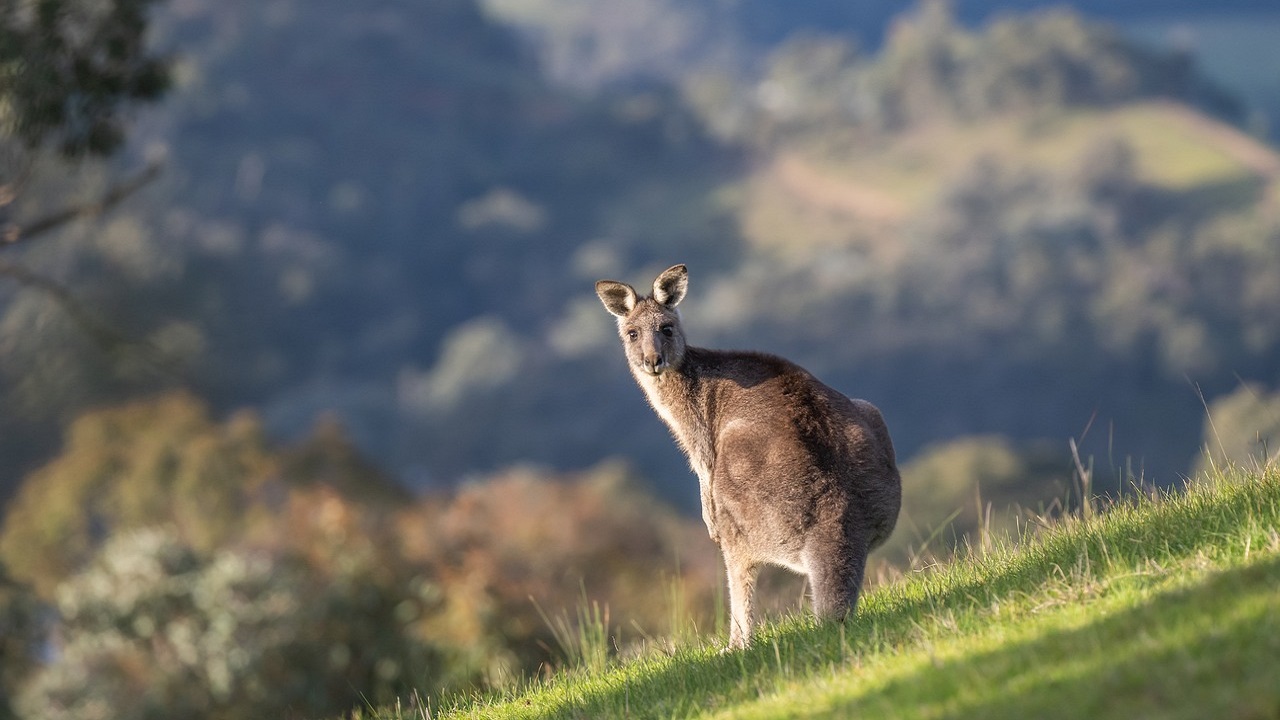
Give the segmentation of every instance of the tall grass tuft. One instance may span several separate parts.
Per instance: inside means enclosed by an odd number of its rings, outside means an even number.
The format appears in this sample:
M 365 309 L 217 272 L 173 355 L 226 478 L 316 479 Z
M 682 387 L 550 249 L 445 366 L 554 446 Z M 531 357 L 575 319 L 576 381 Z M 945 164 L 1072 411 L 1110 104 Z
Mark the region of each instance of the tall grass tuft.
M 581 668 L 588 672 L 597 672 L 605 668 L 610 656 L 611 640 L 609 607 L 587 597 L 585 586 L 581 586 L 579 603 L 573 616 L 563 607 L 553 616 L 548 614 L 534 598 L 529 598 L 551 633 L 566 667 Z

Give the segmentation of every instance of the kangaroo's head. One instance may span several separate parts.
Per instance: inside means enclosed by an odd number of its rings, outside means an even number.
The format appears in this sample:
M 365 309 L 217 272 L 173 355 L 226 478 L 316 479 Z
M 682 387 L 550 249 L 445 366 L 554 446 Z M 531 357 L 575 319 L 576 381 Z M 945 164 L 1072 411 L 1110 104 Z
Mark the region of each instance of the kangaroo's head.
M 680 368 L 686 351 L 686 342 L 676 305 L 684 298 L 688 283 L 687 268 L 683 265 L 676 265 L 661 273 L 654 281 L 652 295 L 640 298 L 631 286 L 618 281 L 603 280 L 596 283 L 596 291 L 606 309 L 618 319 L 619 332 L 629 364 L 636 373 L 658 378 L 665 372 Z

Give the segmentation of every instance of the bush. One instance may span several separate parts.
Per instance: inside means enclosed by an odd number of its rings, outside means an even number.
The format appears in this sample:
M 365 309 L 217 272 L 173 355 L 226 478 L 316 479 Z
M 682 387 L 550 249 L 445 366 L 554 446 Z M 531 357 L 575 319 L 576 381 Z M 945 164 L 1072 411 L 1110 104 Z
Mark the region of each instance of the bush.
M 331 422 L 321 423 L 312 437 L 294 448 L 278 448 L 269 443 L 258 417 L 244 412 L 223 423 L 214 421 L 203 403 L 187 393 L 174 393 L 153 399 L 85 413 L 71 424 L 62 454 L 29 476 L 9 508 L 0 537 L 0 558 L 7 562 L 15 578 L 32 584 L 46 599 L 58 583 L 82 567 L 104 539 L 120 531 L 168 524 L 179 529 L 182 540 L 198 551 L 207 552 L 254 532 L 267 532 L 292 494 L 310 487 L 329 487 L 343 497 L 357 498 L 379 508 L 403 501 L 408 495 L 366 463 Z
M 386 702 L 411 682 L 418 685 L 438 658 L 402 629 L 418 613 L 412 599 L 372 580 L 369 567 L 355 567 L 335 576 L 322 574 L 300 559 L 260 551 L 225 549 L 202 555 L 166 530 L 151 529 L 122 534 L 108 542 L 89 567 L 57 588 L 61 643 L 53 662 L 36 674 L 17 700 L 20 716 L 45 720 L 181 718 L 230 720 L 268 717 L 315 716 L 345 712 L 365 702 Z
M 519 468 L 462 488 L 451 499 L 426 502 L 400 517 L 405 556 L 430 569 L 429 576 L 440 579 L 441 611 L 423 620 L 422 632 L 450 646 L 474 651 L 466 661 L 490 677 L 519 670 L 528 672 L 561 659 L 548 652 L 558 644 L 548 620 L 592 602 L 609 610 L 608 632 L 620 645 L 645 633 L 659 636 L 684 630 L 678 624 L 690 621 L 705 628 L 713 627 L 714 599 L 721 583 L 719 555 L 700 523 L 683 517 L 639 489 L 634 478 L 621 465 L 605 465 L 580 474 L 565 476 Z

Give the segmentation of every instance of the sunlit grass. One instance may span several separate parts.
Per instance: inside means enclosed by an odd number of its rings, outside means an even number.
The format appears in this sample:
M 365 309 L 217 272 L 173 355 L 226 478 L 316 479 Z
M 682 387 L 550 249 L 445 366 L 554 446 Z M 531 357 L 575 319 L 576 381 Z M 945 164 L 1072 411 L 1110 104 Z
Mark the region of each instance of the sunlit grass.
M 1139 177 L 1155 185 L 1175 190 L 1186 190 L 1213 183 L 1226 182 L 1251 175 L 1251 169 L 1228 145 L 1236 142 L 1252 144 L 1250 140 L 1230 129 L 1176 105 L 1154 103 L 1136 105 L 1108 113 L 1105 119 L 1107 125 L 1131 144 L 1136 153 Z M 1272 152 L 1259 143 L 1254 151 L 1268 153 Z
M 1280 473 L 1273 469 L 1249 475 L 1229 471 L 1170 495 L 1130 498 L 1087 520 L 1066 519 L 1033 537 L 997 539 L 991 549 L 888 583 L 868 593 L 854 618 L 843 624 L 822 624 L 803 614 L 768 624 L 746 652 L 720 653 L 721 637 L 710 636 L 648 651 L 593 672 L 582 667 L 500 694 L 437 701 L 429 717 L 525 718 L 530 717 L 829 717 L 833 716 L 942 717 L 1275 717 L 1280 707 L 1280 615 L 1275 610 L 1280 584 Z M 390 709 L 365 717 L 414 718 L 423 716 Z
M 934 198 L 944 184 L 980 156 L 991 156 L 1002 162 L 1039 168 L 1052 172 L 1074 172 L 1091 146 L 1106 138 L 1122 139 L 1134 149 L 1139 179 L 1156 186 L 1178 192 L 1255 176 L 1257 166 L 1280 162 L 1274 151 L 1229 127 L 1172 103 L 1144 102 L 1111 109 L 1079 109 L 1035 115 L 1021 113 L 969 123 L 945 123 L 901 133 L 888 142 L 860 142 L 833 132 L 808 140 L 798 139 L 790 149 L 835 183 L 868 184 L 903 208 L 917 209 Z
M 847 128 L 791 138 L 778 146 L 773 163 L 763 164 L 746 180 L 720 193 L 730 210 L 738 214 L 744 237 L 754 246 L 776 250 L 782 257 L 793 256 L 798 248 L 855 247 L 884 254 L 887 263 L 896 252 L 902 222 L 929 210 L 945 191 L 980 158 L 990 158 L 1009 168 L 1029 168 L 1049 176 L 1070 179 L 1079 173 L 1087 158 L 1106 142 L 1120 140 L 1132 149 L 1136 178 L 1153 188 L 1185 196 L 1197 207 L 1263 207 L 1265 198 L 1280 192 L 1280 155 L 1242 132 L 1176 104 L 1153 101 L 1116 107 L 1012 114 L 970 122 L 943 122 L 898 133 L 890 138 L 872 139 Z

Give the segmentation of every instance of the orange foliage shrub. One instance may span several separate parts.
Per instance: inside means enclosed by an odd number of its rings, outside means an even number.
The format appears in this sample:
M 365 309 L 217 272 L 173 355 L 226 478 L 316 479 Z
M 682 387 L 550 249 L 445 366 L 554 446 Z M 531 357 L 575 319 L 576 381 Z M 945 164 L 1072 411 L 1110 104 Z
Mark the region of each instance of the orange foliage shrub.
M 486 638 L 503 637 L 515 661 L 527 668 L 547 659 L 555 641 L 543 615 L 570 614 L 585 602 L 609 607 L 610 631 L 620 645 L 642 634 L 664 635 L 681 630 L 672 624 L 691 621 L 705 630 L 713 627 L 716 595 L 721 584 L 719 556 L 700 523 L 684 517 L 647 495 L 621 465 L 606 465 L 567 478 L 526 468 L 511 470 L 480 483 L 468 484 L 450 498 L 427 501 L 399 515 L 398 522 L 405 558 L 428 567 L 440 583 L 445 603 L 435 628 L 456 644 L 484 643 Z
M 78 569 L 107 538 L 122 530 L 170 524 L 194 549 L 204 551 L 269 533 L 292 494 L 311 488 L 324 487 L 366 507 L 389 507 L 407 501 L 410 496 L 362 459 L 332 422 L 321 422 L 313 436 L 299 446 L 281 451 L 270 445 L 257 416 L 241 412 L 224 423 L 215 422 L 202 402 L 183 392 L 154 399 L 86 413 L 69 426 L 62 454 L 27 478 L 10 507 L 0 537 L 0 560 L 8 565 L 14 577 L 31 584 L 47 599 L 57 583 Z

